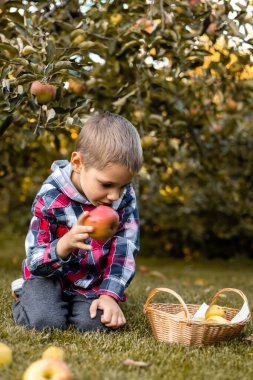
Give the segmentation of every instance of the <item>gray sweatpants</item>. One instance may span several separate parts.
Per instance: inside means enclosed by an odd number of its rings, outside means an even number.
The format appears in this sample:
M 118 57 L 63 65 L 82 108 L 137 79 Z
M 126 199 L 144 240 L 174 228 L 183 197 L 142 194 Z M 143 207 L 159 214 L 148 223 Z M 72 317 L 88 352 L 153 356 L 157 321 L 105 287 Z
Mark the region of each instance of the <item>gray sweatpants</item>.
M 34 328 L 38 330 L 42 330 L 46 328 L 55 328 L 63 330 L 72 325 L 81 331 L 113 331 L 101 323 L 102 310 L 98 310 L 95 318 L 91 320 L 89 311 L 92 300 L 88 300 L 83 296 L 79 294 L 68 296 L 63 293 L 59 280 L 50 278 L 33 278 L 24 282 L 22 289 L 18 298 L 13 305 L 13 317 L 17 324 L 30 328 Z

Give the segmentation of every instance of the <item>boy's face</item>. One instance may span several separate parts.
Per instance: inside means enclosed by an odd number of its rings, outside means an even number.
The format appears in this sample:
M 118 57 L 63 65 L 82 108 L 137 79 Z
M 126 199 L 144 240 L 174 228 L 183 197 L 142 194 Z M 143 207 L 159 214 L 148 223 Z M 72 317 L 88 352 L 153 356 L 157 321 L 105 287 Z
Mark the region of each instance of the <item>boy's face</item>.
M 81 156 L 79 152 L 72 152 L 71 162 L 73 171 L 71 179 L 78 191 L 86 197 L 94 206 L 105 205 L 110 206 L 112 203 L 120 198 L 127 184 L 132 181 L 133 175 L 126 167 L 119 164 L 111 164 L 102 170 L 98 170 L 94 168 L 90 168 L 86 169 L 81 160 Z

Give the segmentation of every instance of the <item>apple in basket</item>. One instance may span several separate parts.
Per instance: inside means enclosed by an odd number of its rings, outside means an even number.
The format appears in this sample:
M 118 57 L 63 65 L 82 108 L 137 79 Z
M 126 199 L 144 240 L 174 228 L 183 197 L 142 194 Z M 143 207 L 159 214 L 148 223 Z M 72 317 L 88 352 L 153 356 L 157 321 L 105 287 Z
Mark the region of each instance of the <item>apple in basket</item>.
M 226 319 L 222 317 L 217 315 L 212 315 L 214 316 L 210 317 L 207 319 L 206 320 L 207 323 L 224 324 L 229 324 L 230 322 Z
M 214 316 L 225 317 L 225 312 L 224 310 L 221 306 L 217 305 L 214 304 L 214 305 L 209 306 L 207 310 L 206 309 L 205 318 L 208 319 Z

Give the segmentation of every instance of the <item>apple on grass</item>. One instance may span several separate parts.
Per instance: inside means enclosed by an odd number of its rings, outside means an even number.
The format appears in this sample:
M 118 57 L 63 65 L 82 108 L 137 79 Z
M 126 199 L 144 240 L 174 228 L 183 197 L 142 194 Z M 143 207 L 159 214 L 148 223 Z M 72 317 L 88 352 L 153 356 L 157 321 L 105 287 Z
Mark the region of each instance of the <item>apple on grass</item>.
M 53 346 L 49 346 L 42 354 L 42 358 L 45 359 L 51 358 L 52 359 L 56 359 L 63 360 L 65 355 L 64 350 L 62 348 L 55 346 L 51 345 Z
M 65 362 L 61 360 L 57 359 L 39 359 L 31 364 L 26 370 L 23 375 L 22 380 L 73 380 L 72 374 L 69 368 Z
M 90 237 L 97 240 L 103 240 L 108 239 L 113 236 L 114 236 L 117 231 L 119 223 L 119 217 L 117 213 L 110 207 L 101 205 L 90 211 L 89 214 L 85 220 L 84 223 L 85 226 L 91 226 L 94 228 L 94 232 L 89 233 Z
M 12 351 L 10 347 L 9 347 L 5 344 L 1 342 L 0 343 L 0 367 L 2 366 L 9 365 L 12 361 Z

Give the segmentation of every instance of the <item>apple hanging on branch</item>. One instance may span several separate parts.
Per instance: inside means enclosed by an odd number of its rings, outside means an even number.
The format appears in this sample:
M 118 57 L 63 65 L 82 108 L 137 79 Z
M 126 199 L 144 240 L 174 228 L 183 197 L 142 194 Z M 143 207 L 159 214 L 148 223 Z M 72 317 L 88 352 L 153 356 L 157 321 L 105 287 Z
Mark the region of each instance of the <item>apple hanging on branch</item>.
M 46 83 L 44 83 L 38 80 L 37 80 L 33 82 L 31 86 L 30 91 L 32 95 L 36 96 L 38 104 L 42 105 L 47 104 L 53 100 L 55 99 L 56 93 L 56 87 L 53 85 Z
M 69 89 L 68 87 L 69 92 L 70 92 L 74 93 L 78 95 L 82 95 L 85 89 L 85 82 L 83 80 L 71 78 L 68 81 L 69 85 Z
M 113 236 L 114 236 L 117 231 L 119 223 L 119 217 L 117 213 L 110 207 L 101 205 L 89 212 L 89 214 L 85 220 L 84 223 L 85 226 L 92 226 L 95 230 L 88 235 L 94 239 L 99 240 L 103 240 L 108 239 Z

